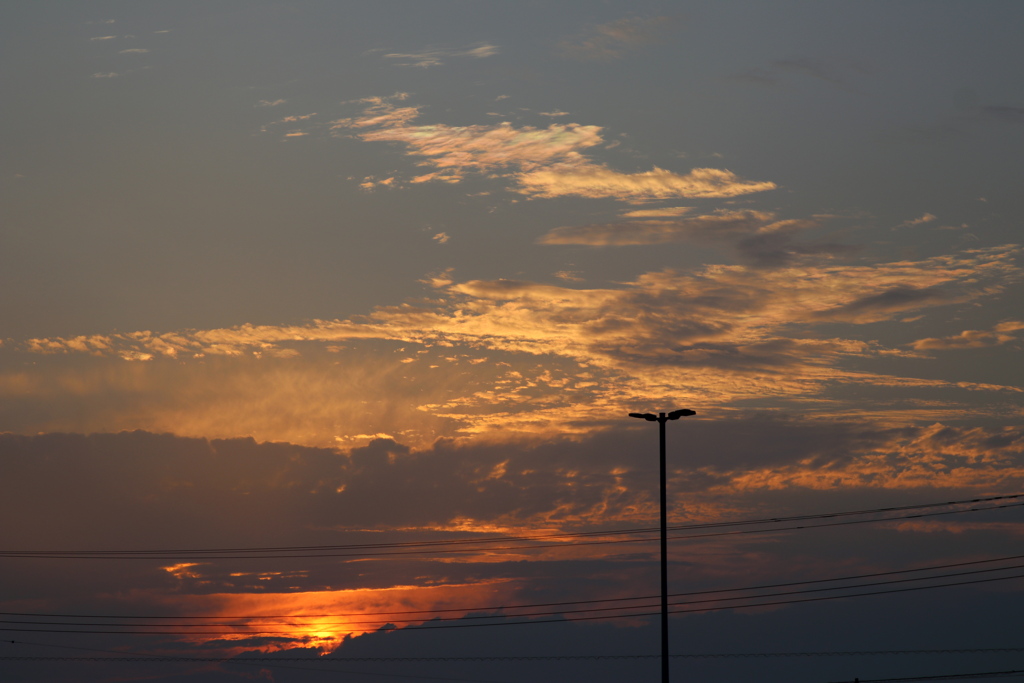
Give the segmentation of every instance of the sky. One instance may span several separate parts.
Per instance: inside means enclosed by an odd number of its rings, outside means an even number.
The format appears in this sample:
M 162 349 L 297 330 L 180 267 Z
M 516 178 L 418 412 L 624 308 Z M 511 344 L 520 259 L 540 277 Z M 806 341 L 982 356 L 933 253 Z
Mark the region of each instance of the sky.
M 654 681 L 657 675 L 658 427 L 627 414 L 691 408 L 698 414 L 667 424 L 674 681 L 848 681 L 1024 669 L 1019 640 L 1024 445 L 1023 170 L 1024 146 L 1024 4 L 1006 1 L 879 2 L 323 0 L 38 0 L 0 5 L 0 198 L 0 656 L 8 681 L 315 681 L 344 673 L 347 681 Z M 839 597 L 832 582 L 845 577 L 873 595 Z

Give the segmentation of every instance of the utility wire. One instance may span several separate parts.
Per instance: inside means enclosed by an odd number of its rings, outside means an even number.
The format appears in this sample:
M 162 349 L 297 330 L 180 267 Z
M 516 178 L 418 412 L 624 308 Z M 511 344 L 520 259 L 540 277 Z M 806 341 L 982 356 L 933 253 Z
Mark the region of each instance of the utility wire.
M 448 681 L 458 683 L 506 683 L 508 682 L 478 679 L 427 676 L 421 673 L 413 674 L 402 674 L 332 669 L 326 671 L 322 668 L 313 668 L 290 665 L 280 662 L 297 662 L 309 664 L 321 664 L 322 658 L 299 658 L 295 657 L 273 658 L 268 657 L 230 658 L 172 657 L 139 653 L 133 657 L 30 657 L 18 656 L 0 657 L 0 661 L 66 661 L 89 662 L 126 662 L 205 663 L 235 664 L 265 668 L 284 669 L 336 674 L 340 673 L 364 676 L 439 681 Z M 12 644 L 25 644 L 46 647 L 107 652 L 124 655 L 116 651 L 32 643 L 20 643 L 16 641 L 8 641 Z M 339 663 L 346 662 L 335 660 Z
M 245 620 L 334 618 L 380 616 L 436 615 L 446 613 L 463 613 L 585 605 L 615 602 L 631 602 L 658 599 L 661 595 L 644 595 L 639 596 L 511 605 L 475 606 L 426 610 L 415 610 L 313 614 L 271 615 L 229 615 L 211 616 L 189 615 L 104 615 L 24 612 L 0 612 L 0 616 L 42 618 L 99 619 L 114 620 L 226 620 L 241 619 Z M 670 593 L 668 597 L 674 598 L 738 592 L 744 592 L 874 578 L 987 564 L 1024 559 L 1024 554 L 985 559 L 943 564 L 914 568 L 810 580 L 718 589 Z M 948 574 L 918 577 L 911 580 L 925 580 L 959 575 Z M 985 571 L 1019 568 L 1024 565 L 1015 565 Z M 756 596 L 743 596 L 743 598 L 722 598 L 722 600 L 750 598 Z M 562 614 L 566 611 L 555 611 L 548 614 Z M 638 606 L 627 606 L 619 609 L 630 609 Z M 853 586 L 831 588 L 835 590 Z M 287 625 L 295 625 L 290 620 Z M 687 604 L 681 602 L 672 604 Z
M 455 546 L 466 546 L 505 543 L 634 535 L 659 531 L 656 526 L 598 531 L 584 531 L 535 535 L 499 537 L 486 539 L 471 539 L 316 546 L 288 546 L 252 548 L 229 548 L 138 550 L 0 550 L 0 557 L 20 557 L 38 559 L 49 557 L 64 559 L 76 557 L 95 559 L 106 557 L 121 559 L 177 559 L 185 555 L 206 556 L 210 559 L 240 559 L 251 554 L 269 558 L 288 557 L 293 555 L 266 555 L 266 553 L 304 553 L 325 551 L 416 549 Z M 927 509 L 1022 499 L 1024 494 L 1012 495 L 880 508 L 731 521 L 675 525 L 668 527 L 674 531 L 783 523 Z M 990 506 L 973 509 L 946 511 L 935 514 L 953 514 L 1024 506 L 1024 502 L 1010 505 Z M 594 543 L 644 543 L 648 539 L 630 539 L 619 542 L 602 541 Z M 297 557 L 346 557 L 350 555 L 332 555 L 314 554 Z M 888 521 L 892 519 L 907 519 L 915 517 L 911 515 L 865 521 Z M 673 537 L 682 539 L 716 535 Z M 379 553 L 382 554 L 410 554 L 407 552 Z M 508 550 L 508 548 L 493 548 L 487 550 Z M 813 526 L 827 526 L 830 524 L 817 524 Z M 802 525 L 789 528 L 807 528 Z M 369 552 L 358 556 L 374 554 Z
M 729 605 L 724 605 L 670 610 L 672 614 L 715 611 L 790 604 L 914 591 L 1024 578 L 1024 573 L 1009 576 L 985 578 L 895 589 L 846 594 Z M 507 619 L 506 615 L 499 615 L 458 618 L 438 618 L 430 621 L 459 621 L 454 624 L 407 626 L 401 632 L 423 630 L 488 626 L 530 625 L 535 624 L 645 617 L 655 615 L 660 612 L 642 612 L 625 614 L 595 615 L 569 618 L 547 619 L 536 619 L 525 621 L 490 621 L 478 623 L 465 623 L 465 621 L 475 619 Z M 13 632 L 80 633 L 138 635 L 247 635 L 293 635 L 294 631 L 238 630 L 172 631 L 33 629 L 0 627 L 0 631 Z M 115 624 L 77 624 L 70 624 L 80 627 L 117 628 L 130 628 L 130 626 Z M 551 612 L 520 615 L 511 615 L 512 617 L 561 615 L 569 612 Z M 316 627 L 323 632 L 322 624 L 293 624 L 298 628 Z M 852 587 L 861 588 L 888 584 L 894 582 L 879 582 Z M 16 622 L 19 627 L 36 624 L 47 625 L 42 622 Z M 772 595 L 748 596 L 748 600 L 758 600 Z M 377 630 L 398 631 L 397 627 L 388 629 L 386 625 Z M 644 609 L 652 606 L 636 606 L 622 609 Z M 201 624 L 192 626 L 225 626 L 222 624 Z M 174 625 L 170 628 L 189 628 L 183 625 Z M 673 605 L 688 605 L 697 603 L 673 603 Z M 360 622 L 347 622 L 348 627 Z M 251 625 L 240 625 L 241 628 L 251 628 Z M 339 630 L 335 633 L 346 633 L 349 631 Z M 813 590 L 793 593 L 817 592 Z M 381 624 L 376 621 L 365 624 Z M 149 628 L 146 624 L 140 627 Z
M 624 660 L 658 659 L 660 654 L 543 655 L 439 656 L 409 656 L 399 657 L 377 656 L 303 657 L 270 655 L 237 657 L 188 657 L 133 653 L 129 655 L 122 651 L 10 640 L 10 644 L 111 654 L 115 657 L 76 657 L 0 656 L 0 661 L 13 660 L 32 661 L 37 660 L 80 661 L 178 661 L 211 662 L 270 661 L 327 663 L 342 662 L 388 662 L 403 663 L 523 661 Z M 715 659 L 746 658 L 828 657 L 897 656 L 912 655 L 971 654 L 994 654 L 1024 652 L 1024 647 L 1005 647 L 1001 648 L 956 648 L 877 650 L 721 653 L 697 653 L 671 654 L 671 658 L 684 659 L 710 658 Z
M 928 676 L 908 677 L 876 679 L 855 679 L 855 681 L 847 681 L 841 683 L 903 683 L 946 680 L 950 680 L 980 678 L 990 678 L 1017 677 L 1024 676 L 1024 670 L 1008 670 L 1010 671 L 988 672 L 981 672 L 954 674 L 944 674 Z
M 257 662 L 301 662 L 315 664 L 376 663 L 405 663 L 490 662 L 509 661 L 520 662 L 630 660 L 660 659 L 661 654 L 628 654 L 621 655 L 478 656 L 472 657 L 449 656 L 443 657 L 276 657 L 268 656 L 260 657 L 250 656 L 234 658 L 169 656 L 149 655 L 92 657 L 22 656 L 0 656 L 0 661 L 29 661 L 146 662 L 223 663 L 227 664 Z M 979 648 L 977 649 L 856 651 L 789 652 L 723 653 L 670 654 L 672 659 L 786 658 L 791 657 L 844 657 L 953 654 L 988 654 L 1022 652 L 1024 648 Z
M 712 598 L 687 601 L 669 602 L 673 606 L 683 606 L 741 600 L 748 600 L 831 591 L 835 591 L 956 577 L 1016 569 L 1024 569 L 1023 565 L 1017 565 L 919 577 L 905 578 L 851 585 L 776 592 L 757 595 Z M 459 617 L 434 617 L 430 621 L 492 620 L 498 618 L 515 618 L 618 611 L 630 609 L 653 609 L 657 604 L 644 604 L 621 607 L 619 606 L 495 615 L 470 615 Z M 351 621 L 327 623 L 303 623 L 298 621 L 306 617 L 282 617 L 290 620 L 283 622 L 261 622 L 255 626 L 286 626 L 299 627 L 314 626 L 318 628 L 332 626 L 377 626 L 385 624 L 390 620 Z M 114 625 L 128 628 L 132 625 L 87 622 L 37 621 L 8 620 L 0 619 L 0 624 L 80 626 L 101 627 Z M 193 628 L 222 627 L 247 628 L 254 625 L 249 623 L 221 623 L 211 624 L 207 623 L 193 624 L 139 624 L 141 628 L 154 627 Z M 358 616 L 373 616 L 364 614 Z
M 306 553 L 307 547 L 288 549 L 306 554 L 254 554 L 259 552 L 274 553 L 279 549 L 209 549 L 205 550 L 79 551 L 0 551 L 0 558 L 70 559 L 169 560 L 194 559 L 284 559 L 421 555 L 509 550 L 518 551 L 544 548 L 655 542 L 653 538 L 580 541 L 572 543 L 544 543 L 521 546 L 506 546 L 475 548 L 440 547 L 445 544 L 459 546 L 464 545 L 503 542 L 510 540 L 532 540 L 537 538 L 574 537 L 582 534 L 564 534 L 545 537 L 507 537 L 503 539 L 465 539 L 445 542 L 431 541 L 420 544 L 432 548 L 420 550 L 394 550 L 358 552 L 336 552 Z M 1024 506 L 1024 502 L 886 517 L 874 519 L 833 522 L 818 524 L 671 536 L 671 540 L 699 539 L 724 536 L 745 535 L 883 522 L 1020 507 Z M 729 523 L 713 523 L 706 526 L 692 525 L 672 529 L 708 528 L 728 525 L 767 524 L 782 521 L 786 518 L 779 518 Z M 805 516 L 801 519 L 819 519 L 853 515 L 876 514 L 878 510 Z M 332 549 L 396 547 L 413 547 L 409 544 L 370 544 L 363 546 L 323 546 Z M 611 535 L 647 533 L 651 530 L 641 530 L 605 532 L 584 532 L 588 535 Z M 908 506 L 921 508 L 964 503 L 960 501 L 952 503 Z M 208 554 L 218 552 L 230 553 L 243 552 L 247 554 Z M 1024 497 L 1023 493 L 999 498 Z

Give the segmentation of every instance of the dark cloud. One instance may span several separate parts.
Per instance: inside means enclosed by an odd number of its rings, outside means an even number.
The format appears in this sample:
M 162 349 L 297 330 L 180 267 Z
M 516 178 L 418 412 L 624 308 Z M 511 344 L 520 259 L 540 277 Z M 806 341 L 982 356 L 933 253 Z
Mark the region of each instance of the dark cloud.
M 670 17 L 646 17 L 625 18 L 602 24 L 589 26 L 577 34 L 564 39 L 559 45 L 559 51 L 563 56 L 573 59 L 585 61 L 608 61 L 621 58 L 629 52 L 657 43 L 664 39 L 665 34 L 675 28 L 678 21 Z
M 879 293 L 859 298 L 842 306 L 815 313 L 814 317 L 821 319 L 851 321 L 864 321 L 879 315 L 890 314 L 894 312 L 910 310 L 948 299 L 948 295 L 938 288 L 932 287 L 921 288 L 904 285 L 897 285 Z
M 786 377 L 795 376 L 803 368 L 807 355 L 828 355 L 840 351 L 834 343 L 805 340 L 800 341 L 782 338 L 771 339 L 743 344 L 719 343 L 700 341 L 686 344 L 682 336 L 674 344 L 669 337 L 648 339 L 631 345 L 604 349 L 607 354 L 638 366 L 653 366 L 687 368 L 703 368 L 739 376 L 746 374 Z
M 555 228 L 538 240 L 540 244 L 557 245 L 584 245 L 597 247 L 612 246 L 651 245 L 690 241 L 729 245 L 743 262 L 758 268 L 783 268 L 807 256 L 838 256 L 853 253 L 856 249 L 845 245 L 822 243 L 803 244 L 795 241 L 794 234 L 819 226 L 815 220 L 776 220 L 774 214 L 758 211 L 746 210 L 742 211 L 722 211 L 707 215 L 673 219 L 633 220 Z
M 86 681 L 168 679 L 185 683 L 222 683 L 253 680 L 295 683 L 334 677 L 355 683 L 436 678 L 456 680 L 616 683 L 631 680 L 657 680 L 658 623 L 650 619 L 631 623 L 593 621 L 482 628 L 398 630 L 366 634 L 346 641 L 337 651 L 321 658 L 318 652 L 297 648 L 274 654 L 258 665 L 226 662 L 188 665 L 159 662 L 90 663 L 86 662 L 3 662 L 8 680 L 65 683 Z M 679 615 L 670 619 L 670 647 L 673 654 L 686 655 L 820 652 L 991 647 L 1017 647 L 1012 637 L 1020 592 L 1011 590 L 985 591 L 966 588 L 807 604 L 770 609 Z M 1019 652 L 871 656 L 681 657 L 672 659 L 672 674 L 699 680 L 787 682 L 852 680 L 851 671 L 875 678 L 1018 669 Z M 110 653 L 93 653 L 53 648 L 3 645 L 7 656 L 114 656 Z M 511 657 L 494 661 L 436 661 L 440 657 Z M 636 660 L 585 659 L 595 655 L 641 655 Z M 673 587 L 688 588 L 685 572 L 672 575 Z M 95 639 L 74 641 L 80 647 L 105 647 Z M 575 656 L 583 659 L 527 659 L 531 657 Z M 397 658 L 431 658 L 418 661 L 385 661 Z M 258 656 L 259 652 L 239 653 L 239 658 Z M 127 653 L 140 651 L 138 641 Z M 310 661 L 288 661 L 307 656 Z
M 666 219 L 619 221 L 579 226 L 565 226 L 554 229 L 537 241 L 542 244 L 576 244 L 594 246 L 617 246 L 670 243 L 690 239 L 699 239 L 707 241 L 725 241 L 750 235 L 766 228 L 773 223 L 774 215 L 766 212 L 745 210 L 747 211 L 725 211 L 699 216 L 674 219 Z M 816 223 L 791 221 L 777 224 L 778 228 L 791 230 L 813 227 Z
M 756 235 L 740 240 L 735 244 L 735 248 L 743 260 L 757 268 L 781 268 L 789 266 L 807 256 L 822 256 L 833 257 L 850 255 L 858 251 L 857 247 L 833 243 L 804 244 L 796 243 L 788 233 L 772 233 L 763 235 Z
M 772 86 L 780 85 L 787 76 L 804 76 L 826 82 L 841 88 L 845 88 L 853 73 L 864 73 L 868 71 L 862 65 L 852 64 L 837 64 L 833 62 L 804 56 L 796 56 L 772 61 L 767 66 L 751 68 L 732 76 L 733 80 Z
M 4 467 L 3 503 L 6 516 L 31 508 L 37 512 L 3 531 L 4 548 L 235 547 L 324 543 L 346 530 L 442 527 L 460 519 L 531 522 L 559 519 L 568 524 L 603 524 L 628 517 L 648 505 L 654 463 L 644 457 L 655 433 L 630 424 L 590 438 L 470 444 L 446 439 L 418 452 L 386 438 L 346 452 L 245 439 L 201 440 L 141 432 L 87 435 L 0 436 L 0 459 Z M 911 467 L 917 457 L 965 458 L 978 467 L 1017 462 L 1024 442 L 1020 428 L 993 432 L 954 427 L 885 429 L 847 422 L 801 421 L 754 414 L 741 419 L 691 420 L 672 427 L 686 438 L 685 457 L 677 467 L 682 477 L 692 470 L 730 475 L 770 467 L 798 467 L 808 472 L 845 466 L 881 451 Z
M 481 443 L 442 441 L 418 451 L 384 438 L 348 452 L 242 439 L 204 440 L 149 433 L 0 435 L 0 511 L 8 521 L 0 531 L 3 549 L 221 547 L 319 545 L 470 537 L 468 527 L 544 530 L 651 526 L 655 517 L 657 429 L 622 416 L 623 424 L 585 438 Z M 451 588 L 454 604 L 477 606 L 615 597 L 654 591 L 657 569 L 649 546 L 567 548 L 538 554 L 290 559 L 196 560 L 171 572 L 174 560 L 105 561 L 5 560 L 0 567 L 0 606 L 6 611 L 76 614 L 188 615 L 269 613 L 260 595 L 280 601 L 309 594 L 348 595 L 346 591 L 410 586 Z M 1024 429 L 944 426 L 891 428 L 864 422 L 811 421 L 753 413 L 731 419 L 686 418 L 669 426 L 672 522 L 736 519 L 949 500 L 1018 489 L 1024 477 Z M 999 525 L 1007 520 L 996 512 L 959 521 L 983 523 L 976 531 L 882 527 L 681 541 L 672 563 L 673 591 L 698 590 L 882 570 L 955 558 L 1012 554 L 1016 537 Z M 623 624 L 551 624 L 543 626 L 374 633 L 345 641 L 333 657 L 543 653 L 644 652 L 651 635 L 640 620 Z M 802 606 L 776 611 L 689 616 L 673 620 L 681 649 L 720 651 L 746 629 L 786 633 L 819 621 Z M 283 647 L 291 657 L 310 652 L 304 637 L 266 636 L 188 643 L 176 638 L 93 636 L 86 642 L 66 636 L 59 643 L 180 654 Z M 231 680 L 227 664 L 196 669 L 182 681 Z M 755 640 L 749 649 L 808 650 L 809 643 Z M 843 625 L 873 616 L 869 602 L 847 613 Z M 487 582 L 509 587 L 502 594 L 472 589 Z M 50 670 L 47 680 L 84 680 L 79 669 L 63 678 Z M 984 609 L 992 619 L 1002 619 L 997 600 Z M 24 680 L 43 680 L 25 668 Z M 837 649 L 824 638 L 821 649 Z

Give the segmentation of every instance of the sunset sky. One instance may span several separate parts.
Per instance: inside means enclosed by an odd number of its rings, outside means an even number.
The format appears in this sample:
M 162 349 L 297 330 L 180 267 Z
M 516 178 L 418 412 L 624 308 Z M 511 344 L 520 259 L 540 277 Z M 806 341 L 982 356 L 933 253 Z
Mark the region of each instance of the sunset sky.
M 678 594 L 671 647 L 677 655 L 772 654 L 766 658 L 675 658 L 678 681 L 831 682 L 1024 669 L 1019 620 L 1024 594 L 1024 288 L 1024 3 L 1009 1 L 813 1 L 35 0 L 0 5 L 0 138 L 0 666 L 11 681 L 316 681 L 448 680 L 506 682 L 657 680 L 657 602 L 657 575 L 657 427 L 627 413 L 692 408 L 698 415 L 668 424 L 672 592 Z M 822 587 L 841 576 L 882 595 L 836 599 Z M 181 657 L 192 661 L 69 661 L 69 657 Z M 718 591 L 780 585 L 761 597 Z M 409 664 L 395 657 L 463 657 Z M 264 657 L 245 666 L 208 659 Z M 695 601 L 742 595 L 737 603 Z

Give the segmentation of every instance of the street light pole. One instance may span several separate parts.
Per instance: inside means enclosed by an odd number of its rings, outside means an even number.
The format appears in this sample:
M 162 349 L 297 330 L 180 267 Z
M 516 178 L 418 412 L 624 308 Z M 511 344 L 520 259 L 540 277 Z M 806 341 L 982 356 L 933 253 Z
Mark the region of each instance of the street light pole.
M 646 413 L 630 413 L 629 416 L 659 423 L 660 483 L 660 544 L 661 556 L 660 560 L 661 606 L 661 657 L 662 683 L 669 683 L 668 601 L 667 527 L 666 426 L 667 420 L 675 420 L 681 417 L 695 415 L 695 410 L 681 409 L 668 413 L 662 412 L 657 415 Z

